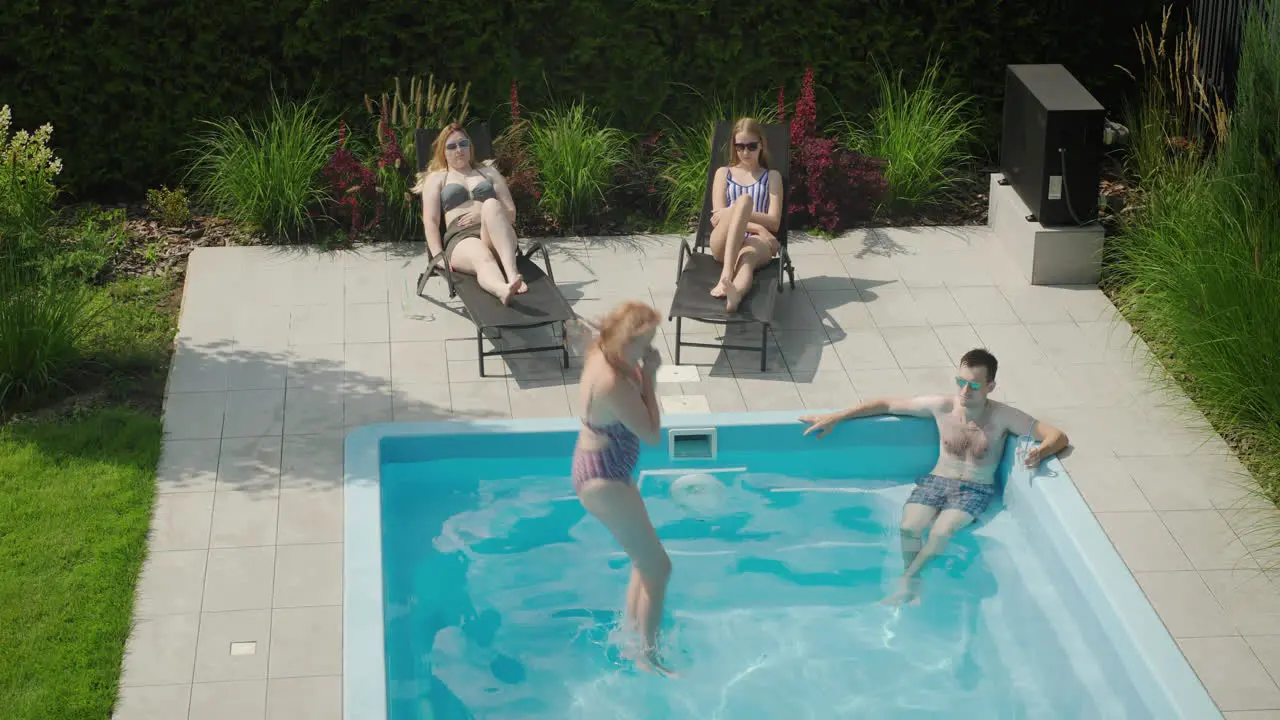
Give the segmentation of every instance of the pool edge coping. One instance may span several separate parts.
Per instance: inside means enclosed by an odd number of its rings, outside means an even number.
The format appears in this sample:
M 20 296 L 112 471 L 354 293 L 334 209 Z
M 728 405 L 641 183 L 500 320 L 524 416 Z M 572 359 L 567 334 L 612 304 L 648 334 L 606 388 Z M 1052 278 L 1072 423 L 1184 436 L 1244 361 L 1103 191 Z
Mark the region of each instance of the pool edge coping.
M 388 437 L 499 432 L 560 432 L 577 430 L 581 423 L 576 417 L 557 418 L 452 420 L 371 424 L 352 429 L 344 440 L 343 655 L 343 720 L 384 720 L 388 718 L 382 566 L 379 461 L 381 442 Z M 1048 512 L 1069 533 L 1051 538 L 1056 547 L 1068 542 L 1087 572 L 1104 591 L 1098 601 L 1107 603 L 1125 627 L 1154 682 L 1177 711 L 1204 708 L 1220 719 L 1222 713 L 1082 496 L 1059 458 L 1054 455 L 1033 471 L 1013 460 L 1002 495 L 1007 505 L 1011 486 L 1015 498 L 1035 504 L 1037 512 Z M 676 428 L 798 423 L 801 415 L 831 410 L 675 414 L 662 417 L 662 431 Z M 861 422 L 902 422 L 896 415 L 860 418 Z M 1020 438 L 1006 437 L 1006 452 L 1016 447 Z M 1041 491 L 1029 492 L 1033 484 Z

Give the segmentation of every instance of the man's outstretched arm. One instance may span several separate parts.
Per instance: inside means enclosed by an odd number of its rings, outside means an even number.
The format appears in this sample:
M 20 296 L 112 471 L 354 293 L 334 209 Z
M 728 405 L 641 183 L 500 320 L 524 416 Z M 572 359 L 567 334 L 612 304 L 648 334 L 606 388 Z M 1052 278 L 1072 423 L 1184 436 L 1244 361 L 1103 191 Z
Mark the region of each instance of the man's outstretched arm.
M 940 396 L 917 396 L 915 397 L 896 397 L 882 398 L 866 401 L 846 410 L 826 414 L 801 416 L 800 420 L 811 425 L 804 431 L 806 435 L 816 431 L 820 437 L 828 433 L 832 427 L 848 419 L 886 414 L 928 417 L 947 399 Z

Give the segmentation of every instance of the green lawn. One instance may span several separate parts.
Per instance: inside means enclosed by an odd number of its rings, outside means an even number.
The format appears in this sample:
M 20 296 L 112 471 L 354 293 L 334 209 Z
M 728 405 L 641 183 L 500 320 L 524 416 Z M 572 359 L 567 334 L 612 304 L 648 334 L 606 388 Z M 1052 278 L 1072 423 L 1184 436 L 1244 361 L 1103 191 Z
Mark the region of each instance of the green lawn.
M 145 554 L 162 430 L 159 411 L 170 346 L 176 323 L 175 282 L 164 277 L 120 280 L 98 290 L 93 302 L 103 309 L 91 333 L 81 340 L 81 361 L 56 394 L 28 404 L 17 419 L 0 417 L 0 717 L 5 720 L 108 719 L 116 698 L 125 642 L 130 632 L 135 586 Z
M 146 539 L 154 492 L 154 477 L 162 433 L 160 420 L 134 410 L 109 407 L 93 410 L 78 419 L 12 424 L 0 430 L 0 657 L 0 716 L 9 720 L 44 718 L 108 718 L 115 699 L 124 644 L 129 634 L 135 584 L 146 552 Z

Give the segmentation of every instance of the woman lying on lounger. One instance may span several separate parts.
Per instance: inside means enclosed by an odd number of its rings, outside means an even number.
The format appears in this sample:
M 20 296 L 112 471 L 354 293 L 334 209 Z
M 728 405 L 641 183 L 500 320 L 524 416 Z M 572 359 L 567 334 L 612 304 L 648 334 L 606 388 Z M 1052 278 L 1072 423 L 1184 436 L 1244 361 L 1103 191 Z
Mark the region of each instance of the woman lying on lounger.
M 783 210 L 781 174 L 769 168 L 768 155 L 763 129 L 758 121 L 752 118 L 740 118 L 734 125 L 727 166 L 718 169 L 713 179 L 710 246 L 713 256 L 723 264 L 720 281 L 711 291 L 712 297 L 726 297 L 726 310 L 733 313 L 751 286 L 755 269 L 767 263 L 781 248 L 774 234 L 779 230 Z
M 459 124 L 454 123 L 443 129 L 434 143 L 432 158 L 427 171 L 420 174 L 415 191 L 423 195 L 423 219 L 428 246 L 433 256 L 444 253 L 443 260 L 451 270 L 475 275 L 481 287 L 495 296 L 505 305 L 513 294 L 526 292 L 528 288 L 516 268 L 517 239 L 514 227 L 515 205 L 505 180 L 498 171 L 475 162 L 470 137 Z M 441 233 L 441 213 L 445 218 L 445 230 Z

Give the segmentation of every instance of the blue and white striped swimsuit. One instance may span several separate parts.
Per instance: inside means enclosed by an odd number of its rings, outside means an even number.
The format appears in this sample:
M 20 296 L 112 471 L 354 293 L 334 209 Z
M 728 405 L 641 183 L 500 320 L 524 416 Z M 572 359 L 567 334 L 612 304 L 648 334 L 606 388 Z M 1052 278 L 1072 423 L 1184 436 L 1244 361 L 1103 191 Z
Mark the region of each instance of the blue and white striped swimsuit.
M 736 199 L 745 194 L 752 198 L 755 212 L 766 214 L 769 209 L 769 181 L 770 173 L 767 168 L 756 182 L 747 186 L 737 183 L 733 178 L 730 170 L 726 167 L 726 203 L 730 207 Z

